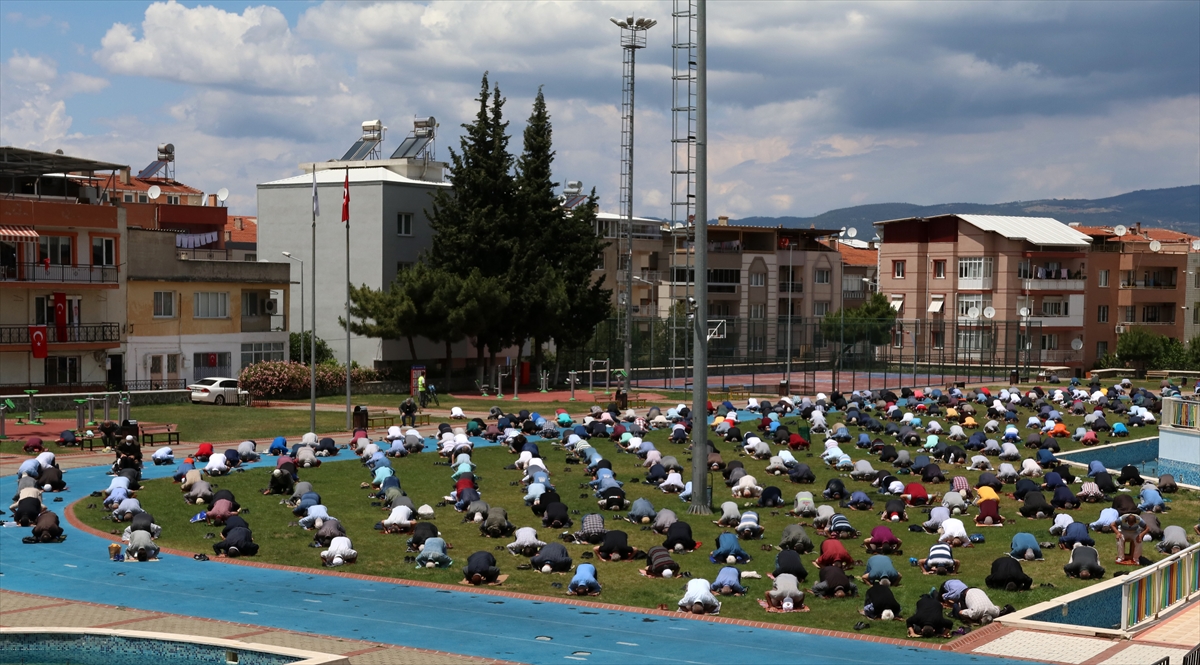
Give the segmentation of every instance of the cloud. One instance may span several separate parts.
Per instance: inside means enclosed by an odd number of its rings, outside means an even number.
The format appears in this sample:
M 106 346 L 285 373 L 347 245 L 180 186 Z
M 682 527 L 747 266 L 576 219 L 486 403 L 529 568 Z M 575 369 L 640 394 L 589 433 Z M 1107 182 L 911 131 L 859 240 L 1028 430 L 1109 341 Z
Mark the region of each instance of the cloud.
M 50 82 L 57 77 L 57 63 L 50 58 L 39 56 L 31 56 L 25 53 L 15 52 L 4 64 L 4 73 L 6 78 L 10 78 L 13 82 L 22 83 Z
M 206 87 L 226 88 L 261 93 L 281 93 L 328 88 L 332 84 L 315 55 L 291 32 L 287 20 L 277 8 L 266 6 L 248 7 L 240 15 L 209 6 L 190 8 L 171 0 L 152 4 L 146 9 L 139 39 L 133 27 L 120 23 L 114 24 L 101 39 L 101 47 L 94 55 L 94 60 L 112 73 L 153 78 Z

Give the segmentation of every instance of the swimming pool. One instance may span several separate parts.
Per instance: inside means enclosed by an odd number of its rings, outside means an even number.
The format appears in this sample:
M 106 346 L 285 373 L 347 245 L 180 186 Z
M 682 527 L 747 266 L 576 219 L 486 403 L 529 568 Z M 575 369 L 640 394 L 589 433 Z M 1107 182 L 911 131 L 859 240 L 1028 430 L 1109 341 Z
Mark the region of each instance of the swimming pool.
M 216 639 L 208 640 L 178 636 L 167 639 L 165 635 L 132 631 L 107 631 L 95 629 L 19 629 L 7 628 L 0 632 L 0 662 L 17 665 L 106 665 L 123 662 L 141 663 L 153 662 L 159 665 L 338 665 L 349 662 L 342 657 L 275 647 L 250 648 L 246 644 Z
M 1200 485 L 1200 470 L 1189 464 L 1169 459 L 1161 459 L 1159 455 L 1159 438 L 1148 438 L 1094 447 L 1058 454 L 1058 458 L 1067 461 L 1086 465 L 1097 459 L 1109 470 L 1118 471 L 1127 465 L 1134 465 L 1143 476 L 1156 478 L 1162 474 L 1172 474 L 1177 482 L 1192 485 Z

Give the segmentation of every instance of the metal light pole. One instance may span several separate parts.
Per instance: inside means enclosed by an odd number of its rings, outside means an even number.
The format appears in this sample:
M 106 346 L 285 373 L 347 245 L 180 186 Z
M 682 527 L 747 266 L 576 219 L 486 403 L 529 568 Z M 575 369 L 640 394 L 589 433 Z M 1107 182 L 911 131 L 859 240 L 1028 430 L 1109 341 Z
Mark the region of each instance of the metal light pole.
M 695 294 L 693 396 L 692 420 L 692 493 L 688 514 L 711 514 L 712 510 L 708 494 L 707 479 L 708 428 L 707 411 L 707 293 L 707 82 L 706 47 L 706 0 L 696 0 L 696 135 L 695 262 Z
M 282 255 L 300 264 L 301 307 L 300 324 L 300 331 L 301 337 L 300 346 L 300 363 L 304 364 L 304 310 L 304 263 L 302 259 L 295 257 L 288 251 L 283 251 Z
M 786 301 L 788 310 L 787 315 L 786 348 L 786 361 L 785 380 L 787 387 L 787 391 L 790 395 L 791 366 L 792 354 L 792 336 L 794 304 L 793 296 L 794 284 L 794 247 L 790 238 L 786 238 L 789 251 L 789 258 L 788 289 Z
M 633 263 L 633 202 L 635 69 L 636 51 L 646 46 L 646 31 L 656 25 L 656 21 L 644 17 L 636 18 L 632 15 L 623 20 L 609 19 L 621 29 L 621 45 L 623 49 L 622 152 L 620 196 L 621 200 L 621 212 L 625 219 L 625 242 L 626 274 L 624 282 L 625 295 L 624 312 L 624 389 L 627 396 L 631 390 L 632 365 Z

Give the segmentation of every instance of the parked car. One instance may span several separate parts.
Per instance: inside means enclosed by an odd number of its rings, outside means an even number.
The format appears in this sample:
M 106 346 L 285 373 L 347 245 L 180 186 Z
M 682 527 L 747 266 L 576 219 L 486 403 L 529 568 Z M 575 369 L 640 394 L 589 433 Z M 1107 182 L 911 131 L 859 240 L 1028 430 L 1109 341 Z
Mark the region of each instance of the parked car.
M 196 381 L 187 387 L 191 392 L 191 402 L 196 403 L 210 403 L 218 405 L 230 404 L 239 405 L 240 395 L 248 395 L 247 391 L 238 389 L 238 380 L 224 377 L 210 377 Z

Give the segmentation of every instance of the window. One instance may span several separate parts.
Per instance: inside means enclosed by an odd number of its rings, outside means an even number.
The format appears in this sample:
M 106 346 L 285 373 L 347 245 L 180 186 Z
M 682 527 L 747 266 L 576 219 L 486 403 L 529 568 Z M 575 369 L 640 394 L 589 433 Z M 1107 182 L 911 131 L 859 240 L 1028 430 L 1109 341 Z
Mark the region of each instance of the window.
M 1097 307 L 1097 323 L 1107 323 L 1109 320 L 1109 305 L 1102 305 Z
M 167 203 L 172 205 L 176 205 L 180 204 L 180 195 L 167 195 Z
M 1200 325 L 1200 302 L 1195 302 L 1192 307 L 1193 317 L 1192 315 L 1193 324 Z
M 934 272 L 934 278 L 943 279 L 946 277 L 946 260 L 937 260 L 933 262 Z
M 945 302 L 944 295 L 931 295 L 931 301 L 927 309 L 928 313 L 938 314 L 942 314 L 943 312 Z
M 55 315 L 54 301 L 52 296 L 37 296 L 35 300 L 35 320 L 37 325 L 50 325 L 52 330 L 56 320 Z M 81 296 L 70 296 L 66 298 L 67 302 L 66 313 L 68 325 L 77 326 L 80 322 L 80 314 Z M 52 339 L 54 334 L 52 331 Z
M 44 362 L 45 371 L 44 382 L 49 385 L 78 384 L 80 380 L 80 357 L 47 357 Z
M 211 377 L 226 377 L 231 373 L 231 352 L 202 352 L 193 354 L 193 380 L 197 381 Z
M 92 265 L 101 266 L 111 266 L 115 265 L 115 240 L 112 238 L 100 237 L 92 237 Z
M 749 340 L 749 351 L 754 352 L 761 352 L 765 350 L 765 336 L 752 336 Z
M 605 270 L 605 256 L 602 252 L 598 257 L 597 265 L 595 266 L 594 270 L 600 271 Z
M 1041 337 L 1041 350 L 1054 350 L 1058 349 L 1058 334 L 1043 334 Z
M 162 355 L 154 355 L 150 357 L 150 373 L 153 375 L 161 375 L 163 371 L 162 360 Z
M 244 261 L 249 262 L 257 262 L 257 255 L 252 253 L 248 253 L 244 255 Z
M 194 295 L 194 310 L 193 314 L 194 318 L 228 318 L 228 298 L 229 294 L 226 292 L 196 292 Z
M 902 348 L 904 345 L 904 335 L 903 326 L 897 325 L 892 332 L 892 346 L 895 348 Z
M 413 266 L 413 262 L 397 262 L 396 267 L 398 273 L 402 272 L 409 269 Z
M 764 304 L 752 304 L 750 307 L 750 311 L 749 318 L 754 319 L 765 319 L 766 305 Z
M 971 316 L 971 310 L 973 307 L 978 309 L 976 316 L 981 315 L 984 309 L 991 305 L 991 297 L 983 294 L 976 293 L 972 294 L 961 294 L 957 296 L 957 315 L 961 318 L 967 318 Z
M 1200 270 L 1196 270 L 1194 277 L 1194 288 L 1200 288 Z
M 1024 260 L 1018 263 L 1018 279 L 1031 279 L 1033 276 L 1031 266 L 1029 260 Z
M 39 252 L 38 261 L 43 263 L 47 261 L 53 265 L 72 265 L 72 252 L 71 248 L 72 240 L 71 236 L 40 236 L 39 241 Z
M 819 269 L 814 272 L 814 282 L 817 284 L 829 284 L 831 279 L 831 271 L 826 269 Z
M 130 192 L 125 192 L 122 198 L 123 202 L 128 203 L 132 203 L 135 201 L 134 194 Z
M 1098 287 L 1109 287 L 1109 270 L 1098 270 Z
M 1164 312 L 1165 308 L 1155 305 L 1143 306 L 1143 322 L 1148 323 L 1169 323 L 1173 320 L 1169 317 L 1169 310 Z
M 906 261 L 893 261 L 893 274 L 894 278 L 898 279 L 902 279 L 905 277 L 906 267 Z
M 1108 341 L 1100 341 L 1096 343 L 1096 355 L 1098 358 L 1107 355 L 1108 351 Z
M 412 213 L 398 213 L 397 218 L 397 236 L 412 236 Z
M 178 374 L 179 364 L 179 354 L 169 354 L 167 357 L 167 371 L 169 375 Z
M 1056 317 L 1065 316 L 1069 316 L 1069 306 L 1066 300 L 1055 298 L 1044 298 L 1042 302 L 1041 312 L 1043 316 L 1052 316 Z
M 960 258 L 958 263 L 959 273 L 959 279 L 974 279 L 978 280 L 992 277 L 992 257 L 970 257 L 968 258 Z
M 861 275 L 854 274 L 856 275 L 843 275 L 842 280 L 842 290 L 846 292 L 861 292 L 864 290 L 865 284 Z
M 145 194 L 139 194 L 138 197 L 138 202 L 143 204 L 149 202 L 148 196 Z
M 708 269 L 709 291 L 712 293 L 735 293 L 737 286 L 740 282 L 740 275 L 741 271 L 736 269 Z
M 169 291 L 156 291 L 153 295 L 153 316 L 156 318 L 172 318 L 175 316 L 174 305 L 174 293 Z
M 260 316 L 260 297 L 258 292 L 248 291 L 242 292 L 242 309 L 241 316 L 245 317 Z
M 755 272 L 750 274 L 750 286 L 755 287 L 761 287 L 765 286 L 766 274 L 762 273 Z
M 933 349 L 944 349 L 945 337 L 944 330 L 931 330 L 931 344 Z
M 241 344 L 241 365 L 244 367 L 256 363 L 266 361 L 280 361 L 284 360 L 284 342 L 265 342 L 263 343 L 245 343 Z
M 830 301 L 818 301 L 814 303 L 814 316 L 824 316 L 829 313 L 830 305 Z
M 1128 306 L 1123 308 L 1123 322 L 1131 323 L 1136 321 L 1136 308 L 1133 306 Z

